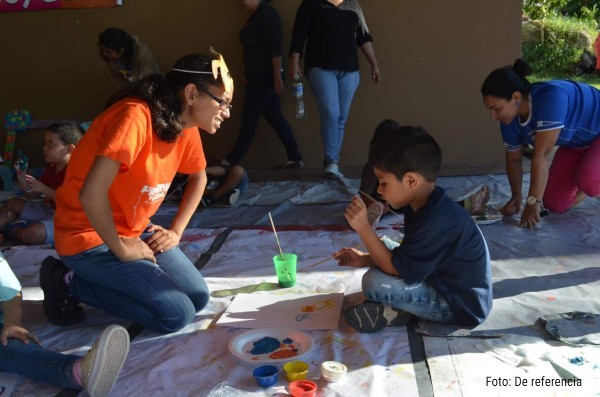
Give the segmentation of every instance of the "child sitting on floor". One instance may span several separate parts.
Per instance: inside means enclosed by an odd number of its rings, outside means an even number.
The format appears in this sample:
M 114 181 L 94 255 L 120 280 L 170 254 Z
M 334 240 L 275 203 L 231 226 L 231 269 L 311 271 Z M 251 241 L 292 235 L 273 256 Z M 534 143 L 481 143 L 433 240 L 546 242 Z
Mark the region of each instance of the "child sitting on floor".
M 201 203 L 205 207 L 210 207 L 216 204 L 234 205 L 242 194 L 247 190 L 249 180 L 245 169 L 239 165 L 229 165 L 216 160 L 208 159 L 206 171 L 207 177 L 207 182 Z M 179 174 L 172 183 L 167 197 L 177 194 L 181 197 L 185 189 L 185 185 L 187 181 L 187 175 Z
M 21 325 L 22 306 L 21 285 L 0 252 L 0 301 L 1 305 L 0 316 L 0 372 L 8 372 L 20 374 L 37 381 L 45 382 L 72 389 L 85 389 L 90 396 L 105 396 L 109 394 L 127 357 L 129 349 L 129 336 L 127 330 L 117 325 L 111 325 L 104 330 L 99 338 L 85 356 L 61 354 L 41 348 L 39 339 Z
M 44 158 L 49 164 L 39 180 L 27 174 L 27 164 L 15 164 L 19 185 L 26 200 L 17 197 L 9 200 L 0 208 L 0 228 L 3 232 L 2 237 L 10 237 L 24 244 L 32 244 L 53 243 L 54 237 L 53 217 L 54 213 L 54 203 L 56 190 L 63 182 L 65 176 L 66 168 L 73 150 L 83 135 L 83 130 L 78 125 L 70 123 L 58 123 L 48 126 L 45 132 L 43 152 Z M 28 200 L 36 199 L 45 195 L 45 202 L 33 202 Z
M 482 323 L 492 308 L 492 294 L 490 260 L 487 245 L 479 229 L 469 214 L 459 205 L 453 201 L 435 183 L 441 167 L 442 155 L 437 143 L 423 128 L 406 126 L 400 128 L 384 142 L 378 143 L 370 148 L 369 159 L 379 182 L 378 193 L 394 208 L 405 208 L 405 234 L 401 244 L 380 240 L 368 223 L 365 202 L 357 195 L 347 209 L 345 216 L 351 226 L 359 235 L 367 249 L 368 254 L 349 247 L 339 250 L 334 255 L 340 266 L 371 267 L 362 278 L 362 289 L 368 300 L 345 311 L 345 317 L 348 324 L 360 332 L 377 332 L 389 325 L 405 325 L 413 315 L 431 321 L 473 326 Z
M 361 180 L 359 189 L 361 196 L 367 207 L 367 211 L 369 222 L 374 227 L 376 227 L 380 217 L 388 212 L 388 209 L 384 199 L 378 194 L 378 181 L 371 165 L 368 163 L 363 166 L 361 176 Z M 472 215 L 483 215 L 490 197 L 489 188 L 485 185 L 483 185 L 466 198 L 456 201 Z M 386 119 L 377 126 L 369 145 L 370 148 L 380 143 L 385 143 L 398 132 L 401 126 L 396 120 Z M 403 209 L 394 209 L 395 213 Z
M 228 165 L 220 162 L 209 160 L 206 170 L 208 179 L 205 191 L 202 199 L 202 203 L 206 208 L 220 202 L 230 205 L 234 205 L 242 194 L 247 190 L 249 180 L 245 169 L 238 165 Z

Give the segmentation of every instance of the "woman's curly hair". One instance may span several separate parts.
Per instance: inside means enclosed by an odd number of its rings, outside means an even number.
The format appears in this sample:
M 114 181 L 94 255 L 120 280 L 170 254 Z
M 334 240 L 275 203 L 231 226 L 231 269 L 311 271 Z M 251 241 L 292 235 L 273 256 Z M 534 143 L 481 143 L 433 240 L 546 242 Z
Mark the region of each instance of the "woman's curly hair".
M 212 74 L 212 57 L 198 54 L 189 54 L 176 61 L 172 68 L 184 70 L 182 71 L 171 70 L 165 76 L 158 74 L 149 75 L 137 81 L 126 85 L 109 99 L 107 107 L 122 99 L 129 98 L 136 98 L 145 101 L 150 108 L 153 128 L 160 140 L 170 143 L 175 142 L 183 129 L 182 122 L 180 117 L 183 110 L 183 105 L 179 94 L 184 87 L 191 83 L 200 89 L 206 89 L 210 86 L 222 88 L 223 84 L 221 78 L 215 79 Z M 192 73 L 196 71 L 210 73 Z

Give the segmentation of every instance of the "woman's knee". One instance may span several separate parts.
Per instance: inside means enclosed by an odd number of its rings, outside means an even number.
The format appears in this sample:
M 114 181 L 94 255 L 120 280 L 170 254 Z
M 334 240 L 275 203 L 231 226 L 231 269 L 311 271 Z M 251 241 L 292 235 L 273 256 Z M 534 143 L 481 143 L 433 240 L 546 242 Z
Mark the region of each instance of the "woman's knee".
M 207 289 L 203 289 L 191 294 L 190 298 L 194 306 L 195 310 L 195 312 L 198 312 L 205 308 L 208 303 L 210 299 L 209 291 Z
M 562 213 L 568 210 L 572 205 L 574 199 L 569 199 L 562 197 L 553 197 L 551 198 L 544 198 L 543 203 L 545 208 L 555 213 Z
M 595 197 L 600 196 L 600 180 L 595 180 L 589 177 L 578 178 L 580 179 L 577 182 L 578 189 L 589 197 Z
M 163 314 L 159 320 L 157 330 L 166 333 L 176 332 L 182 329 L 194 320 L 196 312 L 193 305 L 191 303 L 187 305 L 183 305 L 173 306 L 171 310 Z

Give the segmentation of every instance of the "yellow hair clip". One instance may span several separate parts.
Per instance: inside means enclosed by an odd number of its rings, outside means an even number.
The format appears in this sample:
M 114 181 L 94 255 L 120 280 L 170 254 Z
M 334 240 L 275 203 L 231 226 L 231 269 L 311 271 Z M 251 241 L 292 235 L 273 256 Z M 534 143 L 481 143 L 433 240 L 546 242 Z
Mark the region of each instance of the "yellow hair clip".
M 209 51 L 212 56 L 216 58 L 212 62 L 212 70 L 214 78 L 216 79 L 220 71 L 222 81 L 226 92 L 232 94 L 234 86 L 233 80 L 226 64 L 222 55 L 218 52 L 214 50 L 211 45 Z
M 234 85 L 233 80 L 226 64 L 222 55 L 213 49 L 212 45 L 209 50 L 211 55 L 215 58 L 211 61 L 212 72 L 202 71 L 198 71 L 175 68 L 172 68 L 173 71 L 177 71 L 186 73 L 205 74 L 212 74 L 215 79 L 217 79 L 219 74 L 221 75 L 221 79 L 225 88 L 225 92 L 231 95 L 233 92 Z

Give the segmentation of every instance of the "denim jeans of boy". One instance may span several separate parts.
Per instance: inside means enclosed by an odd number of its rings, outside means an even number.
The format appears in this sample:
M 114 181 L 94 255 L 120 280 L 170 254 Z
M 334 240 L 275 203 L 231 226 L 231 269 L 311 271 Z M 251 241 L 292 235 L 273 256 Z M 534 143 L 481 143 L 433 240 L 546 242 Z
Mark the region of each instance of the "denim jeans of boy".
M 62 354 L 48 350 L 32 342 L 26 344 L 17 339 L 9 338 L 7 346 L 0 345 L 0 372 L 16 373 L 37 381 L 56 385 L 67 388 L 80 389 L 72 377 L 72 368 L 74 364 L 80 357 L 75 355 L 68 355 Z
M 324 165 L 339 162 L 339 155 L 343 141 L 345 124 L 348 116 L 354 94 L 360 82 L 360 76 L 358 71 L 349 72 L 333 70 L 328 70 L 317 67 L 307 70 L 306 74 L 308 78 L 317 103 L 320 115 L 320 126 L 321 138 L 324 151 Z
M 363 292 L 369 300 L 380 303 L 390 305 L 395 309 L 403 310 L 412 314 L 420 318 L 440 323 L 451 323 L 456 322 L 448 304 L 443 296 L 424 280 L 414 284 L 408 284 L 398 276 L 394 276 L 386 273 L 376 268 L 371 268 L 363 275 L 362 282 L 362 286 Z M 383 236 L 382 240 L 388 249 L 392 249 L 399 244 Z
M 62 257 L 67 266 L 76 273 L 69 284 L 70 293 L 83 303 L 103 309 L 115 315 L 135 322 L 145 327 L 162 332 L 175 332 L 192 322 L 196 313 L 205 307 L 209 300 L 209 292 L 205 281 L 199 272 L 177 246 L 163 253 L 155 254 L 157 264 L 147 260 L 138 260 L 130 262 L 122 262 L 104 244 L 76 255 Z M 144 234 L 142 239 L 149 236 Z

